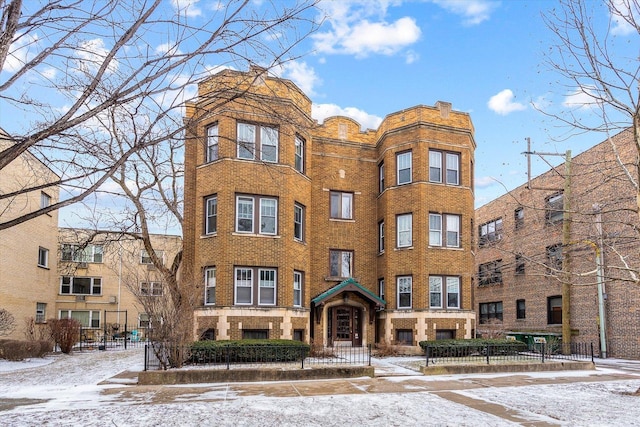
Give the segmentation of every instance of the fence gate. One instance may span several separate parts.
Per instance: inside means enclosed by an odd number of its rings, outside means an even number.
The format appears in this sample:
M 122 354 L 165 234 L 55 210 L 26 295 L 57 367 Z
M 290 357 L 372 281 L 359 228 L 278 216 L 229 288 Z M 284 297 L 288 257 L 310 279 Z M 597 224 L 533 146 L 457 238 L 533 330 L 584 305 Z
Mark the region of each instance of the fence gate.
M 114 347 L 122 346 L 126 349 L 130 332 L 127 329 L 128 314 L 126 310 L 104 310 L 103 333 L 104 347 L 105 351 L 109 347 Z

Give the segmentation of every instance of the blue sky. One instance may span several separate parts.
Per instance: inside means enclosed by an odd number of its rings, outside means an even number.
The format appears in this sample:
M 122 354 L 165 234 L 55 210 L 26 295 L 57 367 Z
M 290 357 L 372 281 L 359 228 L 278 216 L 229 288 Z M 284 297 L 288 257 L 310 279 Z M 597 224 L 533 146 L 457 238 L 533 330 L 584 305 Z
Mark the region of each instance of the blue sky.
M 476 206 L 481 205 L 526 181 L 526 137 L 531 138 L 533 151 L 565 153 L 568 148 L 574 155 L 603 140 L 603 134 L 571 136 L 569 129 L 534 109 L 534 104 L 554 113 L 567 99 L 567 88 L 557 83 L 559 77 L 544 64 L 543 55 L 556 40 L 542 19 L 542 13 L 558 5 L 558 1 L 548 0 L 421 0 L 345 0 L 325 2 L 322 6 L 327 13 L 328 20 L 308 42 L 310 53 L 296 64 L 306 72 L 293 75 L 289 70 L 284 73 L 308 93 L 314 103 L 314 117 L 321 121 L 324 117 L 337 114 L 353 117 L 365 128 L 375 128 L 385 115 L 417 104 L 432 105 L 439 100 L 451 102 L 454 109 L 470 114 L 476 130 Z M 549 168 L 542 160 L 532 158 L 532 176 L 543 172 Z M 608 23 L 609 14 L 594 1 L 596 19 Z M 627 35 L 623 27 L 614 22 L 614 32 L 623 38 Z M 561 157 L 549 159 L 555 165 L 563 161 Z M 637 46 L 630 49 L 637 59 Z

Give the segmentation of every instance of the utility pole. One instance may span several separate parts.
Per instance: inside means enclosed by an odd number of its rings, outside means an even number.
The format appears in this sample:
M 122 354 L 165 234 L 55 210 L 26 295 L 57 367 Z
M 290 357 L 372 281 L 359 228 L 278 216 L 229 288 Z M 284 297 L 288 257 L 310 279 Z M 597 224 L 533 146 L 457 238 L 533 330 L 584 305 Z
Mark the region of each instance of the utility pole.
M 565 158 L 565 165 L 564 174 L 562 174 L 554 167 L 550 165 L 554 171 L 564 178 L 563 193 L 563 217 L 562 242 L 562 342 L 567 344 L 571 342 L 571 312 L 570 308 L 571 300 L 571 258 L 568 250 L 571 244 L 571 150 L 567 150 L 564 154 L 560 153 L 553 153 L 535 152 L 531 151 L 531 143 L 530 138 L 526 138 L 527 142 L 527 151 L 522 154 L 527 155 L 528 169 L 528 183 L 527 188 L 531 190 L 541 190 L 552 191 L 561 189 L 555 188 L 533 187 L 531 184 L 531 167 L 530 156 L 534 154 L 539 156 L 549 164 L 542 156 L 560 156 Z M 563 345 L 563 353 L 570 353 L 570 346 Z

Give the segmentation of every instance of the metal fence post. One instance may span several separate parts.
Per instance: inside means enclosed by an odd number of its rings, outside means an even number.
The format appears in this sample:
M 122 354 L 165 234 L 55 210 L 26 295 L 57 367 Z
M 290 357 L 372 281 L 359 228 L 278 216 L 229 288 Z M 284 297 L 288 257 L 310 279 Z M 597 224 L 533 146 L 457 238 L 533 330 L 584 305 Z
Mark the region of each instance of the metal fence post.
M 300 348 L 299 351 L 300 351 L 301 359 L 301 369 L 304 369 L 305 351 L 305 349 L 304 348 Z
M 487 344 L 486 349 L 486 359 L 488 366 L 490 363 L 490 346 L 491 345 Z
M 430 347 L 427 343 L 425 350 L 426 360 L 426 365 L 424 366 L 428 367 L 429 365 L 429 355 Z
M 229 347 L 226 347 L 225 350 L 225 354 L 227 369 L 228 371 L 230 368 L 230 360 Z
M 543 364 L 545 361 L 546 345 L 547 344 L 543 342 L 543 343 L 539 344 L 541 345 L 541 360 Z
M 369 344 L 368 347 L 368 366 L 371 366 L 371 358 L 372 348 L 372 344 Z
M 147 371 L 148 367 L 148 344 L 145 344 L 144 359 L 144 371 Z
M 591 362 L 594 363 L 594 357 L 593 342 L 590 343 L 591 355 Z M 602 358 L 602 353 L 600 355 Z

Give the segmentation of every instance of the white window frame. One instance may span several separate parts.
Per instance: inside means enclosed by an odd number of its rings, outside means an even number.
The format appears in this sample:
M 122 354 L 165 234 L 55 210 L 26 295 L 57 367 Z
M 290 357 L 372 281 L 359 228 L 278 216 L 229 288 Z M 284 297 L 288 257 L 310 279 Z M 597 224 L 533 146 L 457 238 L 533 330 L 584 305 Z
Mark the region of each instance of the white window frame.
M 397 185 L 404 185 L 412 183 L 412 151 L 405 151 L 407 152 L 398 153 L 396 154 L 397 178 Z M 401 171 L 405 171 L 408 170 L 408 180 L 401 180 Z
M 39 323 L 38 324 L 47 322 L 46 321 L 46 309 L 47 303 L 37 302 L 36 304 L 36 308 L 35 323 Z
M 253 281 L 254 271 L 252 268 L 242 267 L 236 267 L 234 270 L 234 305 L 253 305 Z M 239 288 L 249 289 L 249 301 L 244 301 L 240 302 L 238 296 L 238 292 Z M 238 273 L 243 273 L 246 275 L 240 279 L 238 277 Z
M 237 122 L 237 157 L 240 159 L 255 160 L 257 140 L 256 125 L 242 122 Z
M 104 249 L 103 245 L 89 244 L 83 247 L 73 244 L 63 244 L 61 250 L 61 260 L 66 261 L 90 263 L 103 263 Z
M 347 250 L 343 250 L 332 249 L 330 252 L 330 277 L 339 277 L 344 278 L 353 277 L 353 258 L 354 254 L 353 251 Z M 337 261 L 337 265 L 335 265 L 336 269 L 334 267 L 334 261 Z M 336 272 L 339 274 L 332 274 Z
M 278 234 L 278 198 L 255 195 L 236 195 L 236 206 L 235 229 L 236 233 L 249 234 L 256 234 L 273 236 Z M 273 218 L 274 229 L 273 232 L 265 230 L 265 219 Z M 250 221 L 250 228 L 240 230 L 241 221 Z M 273 212 L 269 211 L 271 207 L 267 206 L 267 202 L 273 202 Z M 256 233 L 256 223 L 259 228 Z M 255 211 L 257 205 L 258 207 L 258 212 Z
M 460 185 L 460 153 L 435 150 L 429 150 L 429 181 L 435 183 L 444 183 L 448 185 Z
M 260 126 L 260 157 L 261 161 L 271 163 L 278 163 L 279 139 L 279 133 L 277 128 L 264 126 Z M 268 152 L 264 147 L 271 147 Z M 270 142 L 267 145 L 266 141 Z
M 217 233 L 217 213 L 218 201 L 217 196 L 212 196 L 205 198 L 205 234 L 209 235 Z
M 219 159 L 219 129 L 217 123 L 207 127 L 206 131 L 207 133 L 206 163 L 208 163 Z
M 397 309 L 412 309 L 412 276 L 397 276 Z M 401 296 L 406 294 L 410 295 L 409 296 L 409 305 L 401 305 Z
M 378 165 L 379 178 L 379 193 L 381 193 L 384 191 L 385 187 L 384 165 L 384 164 L 383 162 Z
M 240 122 L 237 122 L 237 159 L 256 160 L 259 153 L 259 159 L 264 162 L 271 163 L 277 163 L 279 154 L 279 131 L 277 127 Z M 270 150 L 265 150 L 264 147 L 274 147 Z M 267 145 L 265 141 L 273 142 Z
M 277 295 L 277 270 L 272 268 L 258 268 L 258 305 L 263 306 L 272 306 L 276 305 Z M 269 299 L 269 293 L 273 293 Z M 268 274 L 272 277 L 267 277 Z
M 140 295 L 145 296 L 163 296 L 163 287 L 162 282 L 156 281 L 141 281 L 140 284 Z
M 140 264 L 147 265 L 153 265 L 153 262 L 150 256 L 146 250 L 147 249 L 141 249 L 140 252 Z M 163 265 L 164 265 L 164 251 L 162 250 L 154 250 L 154 251 L 156 255 L 160 260 Z
M 300 271 L 294 271 L 293 286 L 293 307 L 302 307 L 303 278 L 303 273 Z
M 384 236 L 385 228 L 385 224 L 384 220 L 383 220 L 379 222 L 378 227 L 378 244 L 379 244 L 378 248 L 378 252 L 380 253 L 384 253 L 385 249 L 385 234 Z
M 412 237 L 412 215 L 411 213 L 396 215 L 397 225 L 397 241 L 396 248 L 405 248 L 413 246 Z
M 58 316 L 59 319 L 75 319 L 81 322 L 82 327 L 96 329 L 100 328 L 100 310 L 60 310 Z M 74 313 L 88 313 L 88 324 L 84 324 L 80 319 L 78 315 L 74 316 Z M 80 317 L 84 318 L 85 316 Z
M 255 220 L 254 215 L 255 205 L 255 201 L 254 197 L 250 196 L 236 196 L 236 233 L 243 233 L 254 234 L 254 224 Z M 250 228 L 240 230 L 240 221 L 250 221 Z M 241 205 L 243 207 L 241 210 Z M 246 210 L 249 209 L 250 211 Z
M 443 276 L 429 276 L 429 308 L 434 308 L 441 309 L 443 306 Z M 437 303 L 434 303 L 434 297 L 437 297 Z
M 458 153 L 447 152 L 445 155 L 446 167 L 445 173 L 446 185 L 460 185 L 460 154 Z M 453 173 L 453 176 L 450 175 Z
M 305 232 L 304 228 L 305 216 L 305 207 L 298 203 L 294 203 L 294 239 L 298 241 L 304 241 Z
M 60 281 L 60 287 L 59 291 L 60 295 L 102 295 L 103 288 L 102 277 L 75 276 L 61 276 Z M 89 292 L 83 293 L 74 292 L 74 281 L 77 279 L 89 279 Z M 63 287 L 68 287 L 70 292 L 63 292 Z M 99 285 L 100 293 L 95 293 L 94 290 Z
M 276 235 L 278 230 L 278 200 L 274 198 L 267 198 L 261 197 L 259 202 L 260 206 L 260 230 L 259 234 L 270 235 Z M 273 230 L 267 231 L 267 224 L 266 219 L 270 219 L 273 223 Z M 273 204 L 270 207 L 269 204 Z
M 305 148 L 306 144 L 304 139 L 298 135 L 296 135 L 295 140 L 295 154 L 294 167 L 298 172 L 303 173 L 305 172 Z
M 442 183 L 442 151 L 429 150 L 429 181 L 436 183 Z
M 205 305 L 215 305 L 216 295 L 215 296 L 216 286 L 216 272 L 217 272 L 215 267 L 209 267 L 204 270 L 205 291 L 204 300 Z M 211 298 L 211 294 L 213 294 L 213 298 Z
M 50 195 L 45 192 L 41 192 L 40 205 L 41 208 L 45 208 L 51 205 L 51 203 L 52 199 Z
M 459 277 L 453 276 L 446 276 L 446 297 L 447 309 L 459 309 L 461 305 L 460 278 Z M 454 304 L 451 303 L 450 298 L 451 295 L 456 295 L 456 303 Z
M 330 218 L 334 219 L 349 220 L 353 220 L 353 212 L 354 194 L 350 192 L 334 191 L 330 191 Z
M 385 279 L 383 278 L 379 278 L 378 281 L 378 295 L 383 301 L 385 298 Z
M 429 246 L 435 246 L 440 247 L 444 246 L 450 248 L 457 248 L 461 247 L 460 229 L 461 227 L 461 216 L 456 214 L 445 214 L 429 213 Z
M 39 267 L 48 268 L 49 258 L 49 250 L 45 248 L 41 247 L 39 247 L 38 252 L 38 259 L 37 264 Z

